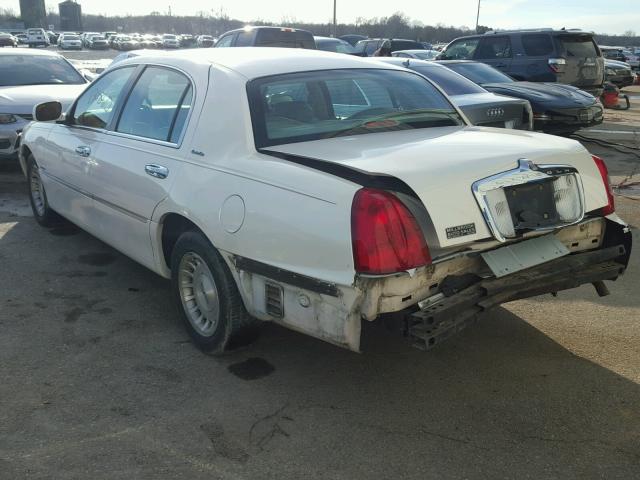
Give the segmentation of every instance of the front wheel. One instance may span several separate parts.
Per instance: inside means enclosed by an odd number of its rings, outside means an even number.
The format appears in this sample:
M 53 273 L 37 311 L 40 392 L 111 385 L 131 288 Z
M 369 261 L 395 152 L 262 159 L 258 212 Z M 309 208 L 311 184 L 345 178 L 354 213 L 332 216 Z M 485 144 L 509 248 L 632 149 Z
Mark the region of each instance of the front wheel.
M 223 259 L 210 242 L 199 232 L 189 231 L 180 236 L 173 250 L 171 258 L 172 289 L 177 302 L 182 309 L 184 324 L 193 342 L 203 351 L 213 354 L 220 354 L 240 345 L 252 342 L 258 336 L 257 321 L 249 316 L 245 308 L 234 279 Z
M 27 166 L 28 186 L 30 202 L 33 214 L 36 220 L 41 226 L 47 227 L 53 227 L 61 224 L 65 221 L 60 215 L 50 208 L 44 186 L 41 179 L 40 170 L 32 154 L 27 157 Z

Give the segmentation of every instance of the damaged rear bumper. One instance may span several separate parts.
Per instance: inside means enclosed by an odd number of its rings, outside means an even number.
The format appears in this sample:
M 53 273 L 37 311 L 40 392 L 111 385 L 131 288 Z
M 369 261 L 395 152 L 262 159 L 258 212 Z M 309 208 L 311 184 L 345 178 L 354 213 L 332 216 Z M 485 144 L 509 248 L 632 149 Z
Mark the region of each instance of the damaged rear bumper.
M 626 226 L 608 220 L 607 231 L 600 249 L 570 255 L 505 277 L 484 279 L 449 296 L 441 294 L 420 302 L 418 310 L 406 313 L 405 333 L 416 347 L 427 350 L 441 343 L 473 321 L 481 313 L 507 302 L 574 288 L 589 283 L 593 284 L 600 296 L 608 295 L 608 288 L 602 283 L 606 280 L 615 280 L 623 274 L 628 264 L 631 248 L 631 234 Z

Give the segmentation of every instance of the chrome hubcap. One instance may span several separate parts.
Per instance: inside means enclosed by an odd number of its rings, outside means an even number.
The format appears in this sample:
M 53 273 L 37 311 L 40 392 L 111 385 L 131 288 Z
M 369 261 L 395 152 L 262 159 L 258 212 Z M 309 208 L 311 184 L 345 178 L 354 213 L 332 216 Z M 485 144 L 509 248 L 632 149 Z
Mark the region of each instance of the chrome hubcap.
M 39 169 L 37 165 L 34 164 L 31 170 L 30 183 L 30 191 L 34 207 L 38 216 L 42 217 L 45 213 L 45 200 L 44 191 L 39 173 Z
M 220 313 L 220 302 L 218 292 L 213 275 L 204 260 L 197 253 L 189 252 L 184 255 L 179 263 L 178 280 L 182 305 L 189 321 L 198 334 L 205 336 L 212 336 L 218 325 Z

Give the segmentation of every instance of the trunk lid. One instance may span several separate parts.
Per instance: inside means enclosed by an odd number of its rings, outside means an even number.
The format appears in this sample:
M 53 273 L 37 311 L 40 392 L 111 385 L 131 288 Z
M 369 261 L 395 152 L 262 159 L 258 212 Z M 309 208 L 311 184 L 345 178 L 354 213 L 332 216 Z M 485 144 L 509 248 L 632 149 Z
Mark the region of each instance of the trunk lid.
M 493 237 L 472 190 L 472 184 L 478 180 L 517 168 L 520 159 L 527 159 L 536 164 L 554 164 L 569 165 L 577 168 L 581 176 L 586 199 L 586 211 L 594 210 L 607 204 L 607 197 L 599 172 L 590 155 L 578 142 L 554 136 L 522 131 L 475 127 L 444 127 L 427 129 L 362 135 L 304 142 L 270 147 L 264 150 L 294 155 L 304 156 L 342 165 L 369 173 L 396 177 L 408 185 L 419 197 L 429 214 L 434 235 L 427 235 L 431 247 L 451 247 Z

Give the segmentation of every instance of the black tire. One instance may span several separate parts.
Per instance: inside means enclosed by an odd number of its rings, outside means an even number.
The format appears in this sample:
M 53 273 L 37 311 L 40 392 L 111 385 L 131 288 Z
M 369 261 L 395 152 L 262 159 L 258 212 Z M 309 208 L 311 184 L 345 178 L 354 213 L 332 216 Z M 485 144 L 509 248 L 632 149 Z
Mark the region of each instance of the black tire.
M 65 223 L 64 218 L 54 211 L 49 205 L 44 187 L 40 179 L 39 168 L 32 154 L 29 154 L 27 161 L 27 180 L 29 197 L 32 210 L 35 220 L 42 226 L 48 228 L 59 226 Z M 39 183 L 39 191 L 37 186 Z
M 258 336 L 259 332 L 258 326 L 260 322 L 248 315 L 234 279 L 223 259 L 214 247 L 202 233 L 195 231 L 188 231 L 180 236 L 175 245 L 171 255 L 172 291 L 176 302 L 182 313 L 183 322 L 192 341 L 204 352 L 215 355 L 219 355 L 243 345 L 253 342 Z M 215 284 L 219 305 L 217 323 L 210 334 L 205 335 L 193 325 L 188 312 L 188 308 L 183 296 L 196 297 L 195 290 L 191 290 L 192 295 L 187 295 L 181 284 L 181 270 L 184 263 L 193 258 L 194 254 L 206 264 Z M 198 309 L 197 301 L 193 299 L 191 305 L 194 311 Z

